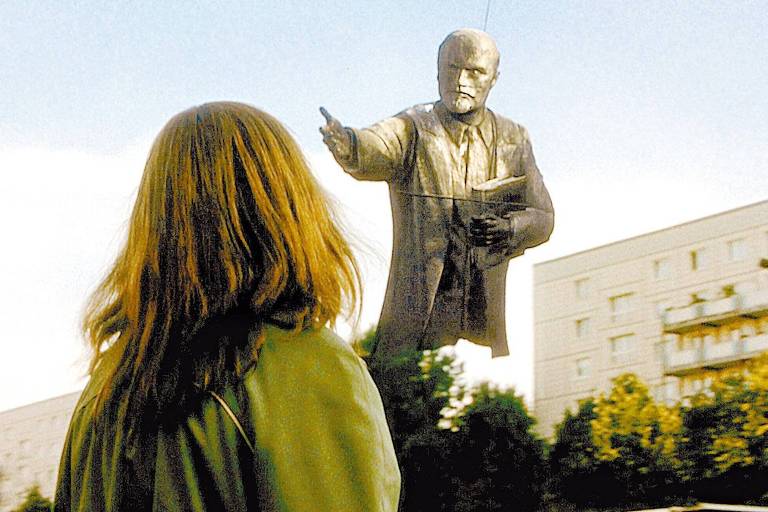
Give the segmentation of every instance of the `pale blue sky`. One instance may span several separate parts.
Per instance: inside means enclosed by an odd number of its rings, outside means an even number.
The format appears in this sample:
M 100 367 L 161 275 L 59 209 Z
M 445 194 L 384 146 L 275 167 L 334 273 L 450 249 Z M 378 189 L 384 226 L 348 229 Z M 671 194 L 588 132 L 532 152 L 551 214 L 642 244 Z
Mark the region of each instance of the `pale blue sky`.
M 192 105 L 218 99 L 242 100 L 269 111 L 288 125 L 306 151 L 324 185 L 338 195 L 354 235 L 373 253 L 364 321 L 374 322 L 379 309 L 390 243 L 386 188 L 347 180 L 325 153 L 317 129 L 322 120 L 316 108 L 323 105 L 346 124 L 361 127 L 415 104 L 436 99 L 436 48 L 447 32 L 466 26 L 482 28 L 487 1 L 323 2 L 0 2 L 0 230 L 4 235 L 0 263 L 0 410 L 77 388 L 79 342 L 75 328 L 82 302 L 116 250 L 150 140 L 171 115 Z M 511 264 L 509 292 L 512 359 L 493 363 L 490 373 L 531 393 L 530 264 L 768 197 L 768 1 L 755 2 L 517 2 L 493 0 L 487 30 L 496 39 L 501 55 L 501 77 L 488 102 L 494 110 L 527 126 L 539 164 L 555 203 L 558 225 L 550 243 Z

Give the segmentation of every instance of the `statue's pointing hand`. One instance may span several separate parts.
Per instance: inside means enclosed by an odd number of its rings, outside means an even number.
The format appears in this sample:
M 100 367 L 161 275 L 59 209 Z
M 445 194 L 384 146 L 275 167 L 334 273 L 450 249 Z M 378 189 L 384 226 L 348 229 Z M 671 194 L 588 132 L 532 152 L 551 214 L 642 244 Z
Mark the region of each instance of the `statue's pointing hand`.
M 493 245 L 511 237 L 513 233 L 513 229 L 511 219 L 488 213 L 480 216 L 473 217 L 470 226 L 470 240 L 473 245 L 481 247 Z
M 325 125 L 320 127 L 319 130 L 323 136 L 323 141 L 333 155 L 336 160 L 341 164 L 348 162 L 352 155 L 353 144 L 351 135 L 347 129 L 323 107 L 320 107 L 320 112 L 324 117 L 326 121 Z

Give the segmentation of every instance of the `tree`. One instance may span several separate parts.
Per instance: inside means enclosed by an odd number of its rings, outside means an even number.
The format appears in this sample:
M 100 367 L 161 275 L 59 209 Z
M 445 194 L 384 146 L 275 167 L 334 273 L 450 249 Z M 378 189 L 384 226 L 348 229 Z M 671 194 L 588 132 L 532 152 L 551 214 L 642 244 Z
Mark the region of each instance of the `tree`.
M 714 403 L 731 403 L 733 409 L 730 425 L 721 423 L 719 431 L 712 445 L 712 450 L 717 467 L 722 473 L 734 466 L 768 468 L 768 404 L 768 353 L 749 362 L 746 373 L 726 374 L 724 378 L 716 380 L 713 384 Z
M 602 493 L 596 493 L 595 489 L 606 489 L 611 477 L 607 473 L 607 465 L 600 462 L 596 455 L 596 449 L 593 439 L 591 422 L 597 417 L 594 411 L 596 405 L 594 399 L 590 398 L 580 402 L 578 410 L 575 414 L 568 410 L 563 421 L 557 425 L 555 441 L 549 455 L 549 462 L 551 475 L 550 484 L 550 492 L 557 499 L 564 500 L 580 509 L 598 506 Z
M 682 440 L 679 450 L 679 457 L 682 461 L 681 478 L 692 488 L 694 496 L 703 500 L 731 502 L 741 502 L 745 500 L 768 505 L 768 354 L 750 361 L 745 371 L 724 372 L 714 380 L 709 393 L 702 393 L 693 398 L 690 404 L 682 409 Z
M 658 459 L 674 460 L 676 436 L 680 428 L 680 419 L 676 409 L 656 404 L 642 381 L 633 374 L 627 373 L 613 379 L 613 387 L 608 397 L 601 395 L 594 408 L 595 417 L 591 422 L 598 460 L 613 461 L 634 450 L 636 446 L 651 453 Z
M 462 402 L 464 389 L 458 383 L 458 377 L 464 370 L 450 352 L 412 350 L 404 352 L 381 366 L 372 368 L 372 375 L 384 399 L 384 406 L 401 472 L 404 509 L 409 511 L 428 510 L 449 510 L 436 508 L 436 503 L 443 503 L 447 485 L 443 454 L 451 448 L 446 444 L 450 441 L 440 424 L 445 412 L 453 409 L 452 403 Z
M 436 429 L 444 411 L 451 410 L 453 401 L 460 402 L 463 398 L 464 389 L 457 384 L 458 377 L 463 371 L 463 367 L 450 352 L 428 351 L 413 351 L 403 351 L 398 357 L 386 362 L 383 366 L 373 369 L 372 374 L 384 399 L 384 404 L 396 451 L 401 454 L 408 439 L 415 435 Z
M 550 454 L 550 467 L 552 472 L 551 489 L 554 495 L 579 510 L 594 509 L 639 508 L 684 501 L 687 496 L 679 486 L 675 471 L 679 464 L 676 451 L 680 428 L 680 419 L 676 409 L 656 404 L 649 394 L 646 386 L 633 374 L 625 374 L 615 378 L 609 395 L 582 401 L 576 414 L 567 412 L 563 422 L 556 428 L 556 441 Z
M 356 353 L 366 360 L 369 357 L 374 347 L 376 339 L 376 326 L 374 325 L 367 330 L 357 339 L 353 340 L 352 345 Z
M 49 512 L 53 509 L 53 504 L 50 499 L 42 496 L 37 485 L 33 485 L 28 491 L 24 501 L 16 508 L 11 512 Z
M 768 354 L 750 361 L 746 370 L 721 373 L 708 391 L 694 396 L 686 404 L 673 408 L 654 403 L 645 385 L 634 375 L 626 374 L 615 379 L 610 394 L 582 402 L 576 415 L 568 412 L 556 431 L 556 441 L 550 453 L 551 493 L 579 510 L 630 507 L 637 508 L 694 501 L 768 504 Z
M 540 507 L 545 475 L 545 443 L 531 432 L 535 421 L 527 412 L 522 399 L 513 392 L 484 384 L 468 389 L 470 403 L 448 424 L 419 431 L 408 437 L 403 449 L 402 459 L 407 491 L 403 508 L 407 511 L 449 511 L 458 512 L 506 510 L 533 511 Z
M 594 410 L 595 418 L 590 421 L 597 460 L 606 463 L 615 482 L 616 498 L 627 503 L 648 506 L 680 500 L 683 494 L 677 482 L 676 470 L 680 464 L 676 451 L 681 429 L 681 421 L 678 409 L 655 403 L 644 383 L 633 374 L 624 374 L 613 379 L 613 386 L 608 396 L 601 395 L 596 402 Z
M 496 510 L 510 510 L 529 511 L 537 510 L 541 504 L 546 474 L 545 443 L 532 432 L 535 421 L 528 413 L 522 398 L 510 390 L 501 389 L 488 384 L 481 384 L 471 390 L 471 401 L 458 419 L 459 429 L 451 434 L 455 447 L 451 454 L 453 499 L 455 511 Z
M 527 413 L 523 400 L 512 391 L 497 388 L 486 384 L 474 386 L 461 381 L 463 369 L 449 350 L 408 352 L 376 369 L 374 377 L 386 399 L 385 406 L 401 471 L 404 492 L 402 510 L 409 512 L 496 510 L 537 510 L 542 492 L 545 469 L 545 443 L 533 434 L 534 419 Z

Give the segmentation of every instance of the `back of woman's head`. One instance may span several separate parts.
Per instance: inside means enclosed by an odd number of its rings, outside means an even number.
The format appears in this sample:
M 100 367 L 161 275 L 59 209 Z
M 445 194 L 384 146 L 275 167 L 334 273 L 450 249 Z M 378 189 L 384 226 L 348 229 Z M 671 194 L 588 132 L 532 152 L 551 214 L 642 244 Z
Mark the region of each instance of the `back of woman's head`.
M 134 414 L 175 402 L 192 385 L 216 385 L 216 381 L 241 371 L 255 357 L 254 346 L 246 337 L 217 335 L 210 326 L 230 314 L 245 315 L 257 324 L 274 320 L 299 328 L 331 324 L 340 313 L 353 310 L 358 298 L 359 278 L 351 251 L 334 222 L 326 201 L 293 138 L 277 120 L 252 106 L 230 102 L 214 102 L 190 109 L 173 117 L 156 138 L 149 155 L 130 222 L 127 241 L 110 272 L 94 294 L 84 320 L 84 331 L 93 351 L 91 370 L 103 364 L 107 377 L 99 398 L 102 402 L 130 399 Z

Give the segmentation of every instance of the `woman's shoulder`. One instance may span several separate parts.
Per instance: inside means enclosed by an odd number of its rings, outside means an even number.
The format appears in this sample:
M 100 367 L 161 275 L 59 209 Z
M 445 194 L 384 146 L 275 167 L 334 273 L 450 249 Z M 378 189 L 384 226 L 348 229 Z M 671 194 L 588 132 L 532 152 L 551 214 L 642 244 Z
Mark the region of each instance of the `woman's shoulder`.
M 345 360 L 357 361 L 361 360 L 349 344 L 328 328 L 312 328 L 299 331 L 283 329 L 270 324 L 265 327 L 264 338 L 264 344 L 260 352 L 259 359 L 274 358 L 285 358 L 307 360 L 328 358 L 332 361 L 338 358 Z
M 327 328 L 309 329 L 297 332 L 270 325 L 265 328 L 264 343 L 259 351 L 258 359 L 252 370 L 246 374 L 246 382 L 265 391 L 279 383 L 280 389 L 307 387 L 334 388 L 345 382 L 353 387 L 362 386 L 368 378 L 365 364 L 348 343 Z

